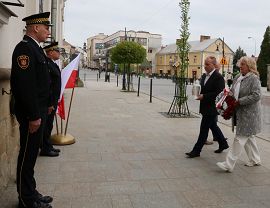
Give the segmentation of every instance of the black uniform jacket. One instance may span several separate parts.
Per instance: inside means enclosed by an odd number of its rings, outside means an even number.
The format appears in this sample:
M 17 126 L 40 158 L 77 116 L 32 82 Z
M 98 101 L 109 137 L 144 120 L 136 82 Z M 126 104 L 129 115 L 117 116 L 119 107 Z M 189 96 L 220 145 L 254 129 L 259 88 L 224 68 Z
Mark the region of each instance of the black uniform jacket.
M 52 61 L 52 60 L 48 58 L 48 63 L 50 71 L 50 98 L 51 98 L 50 102 L 50 106 L 54 106 L 55 107 L 57 106 L 60 95 L 61 89 L 61 72 L 58 65 Z
M 48 107 L 49 103 L 49 90 L 50 84 L 48 62 L 47 64 L 47 59 L 43 51 L 33 39 L 28 36 L 24 36 L 23 40 L 15 47 L 12 57 L 11 82 L 11 88 L 13 95 L 15 99 L 15 111 L 16 115 L 19 115 L 27 118 L 31 121 L 40 118 L 40 112 L 43 107 Z
M 204 99 L 200 100 L 200 113 L 203 115 L 218 115 L 218 113 L 216 109 L 215 102 L 216 97 L 225 87 L 225 82 L 223 77 L 220 73 L 215 70 L 213 73 L 204 85 L 205 77 L 206 79 L 206 74 L 203 74 L 201 80 L 200 85 L 201 83 L 201 94 L 203 94 L 203 98 Z

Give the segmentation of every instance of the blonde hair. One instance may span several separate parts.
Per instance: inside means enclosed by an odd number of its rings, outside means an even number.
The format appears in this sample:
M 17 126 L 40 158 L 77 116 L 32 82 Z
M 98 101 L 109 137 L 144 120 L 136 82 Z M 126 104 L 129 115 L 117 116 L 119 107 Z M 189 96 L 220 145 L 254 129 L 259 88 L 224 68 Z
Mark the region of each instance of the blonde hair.
M 237 66 L 240 67 L 240 64 L 244 62 L 248 67 L 250 72 L 251 72 L 257 75 L 258 76 L 259 76 L 259 72 L 257 71 L 257 67 L 255 58 L 246 56 L 242 56 L 244 57 L 241 57 L 237 63 Z

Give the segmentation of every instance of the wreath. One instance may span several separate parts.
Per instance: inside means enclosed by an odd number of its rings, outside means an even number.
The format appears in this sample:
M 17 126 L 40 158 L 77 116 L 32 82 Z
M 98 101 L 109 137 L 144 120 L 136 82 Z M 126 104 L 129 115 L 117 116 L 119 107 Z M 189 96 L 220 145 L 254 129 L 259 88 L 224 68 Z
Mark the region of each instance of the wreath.
M 218 112 L 225 120 L 229 120 L 232 116 L 235 110 L 236 106 L 236 101 L 235 99 L 229 90 L 225 88 L 216 98 L 216 108 Z

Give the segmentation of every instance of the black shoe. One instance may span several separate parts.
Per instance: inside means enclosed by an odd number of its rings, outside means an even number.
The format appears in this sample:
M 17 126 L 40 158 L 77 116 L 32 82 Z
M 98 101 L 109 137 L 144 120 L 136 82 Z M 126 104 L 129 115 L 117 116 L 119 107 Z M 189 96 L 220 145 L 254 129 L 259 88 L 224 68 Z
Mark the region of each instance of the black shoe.
M 30 206 L 24 206 L 22 202 L 20 200 L 19 203 L 18 208 L 52 208 L 52 206 L 50 204 L 41 202 L 39 201 L 35 202 Z
M 224 150 L 229 148 L 228 144 L 227 144 L 225 145 L 224 145 L 220 147 L 218 147 L 220 148 L 214 151 L 216 153 L 222 153 L 223 151 Z
M 57 152 L 51 151 L 53 150 L 45 151 L 41 150 L 40 152 L 40 156 L 42 156 L 55 157 L 59 156 L 59 153 Z
M 52 148 L 52 151 L 59 153 L 62 151 L 60 149 Z
M 32 208 L 52 208 L 52 206 L 50 204 L 41 202 L 39 201 L 35 202 L 34 202 L 32 206 Z
M 51 196 L 44 196 L 39 193 L 37 197 L 37 200 L 44 203 L 50 203 L 54 200 L 53 199 Z
M 189 152 L 188 153 L 184 153 L 189 157 L 186 158 L 191 158 L 200 157 L 200 154 L 199 153 Z

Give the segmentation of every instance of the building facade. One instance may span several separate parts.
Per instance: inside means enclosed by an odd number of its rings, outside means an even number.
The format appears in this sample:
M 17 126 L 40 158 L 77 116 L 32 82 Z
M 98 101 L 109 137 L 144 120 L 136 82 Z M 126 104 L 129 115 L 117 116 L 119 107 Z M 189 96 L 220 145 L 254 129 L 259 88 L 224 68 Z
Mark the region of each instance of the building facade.
M 189 43 L 191 47 L 188 55 L 189 65 L 188 69 L 186 73 L 186 77 L 196 79 L 200 78 L 203 73 L 205 72 L 204 67 L 204 61 L 207 56 L 215 56 L 220 63 L 223 62 L 221 65 L 220 73 L 224 75 L 225 80 L 228 74 L 232 73 L 233 69 L 233 57 L 234 53 L 225 42 L 223 46 L 223 42 L 222 39 L 218 38 L 211 39 L 210 36 L 201 36 L 199 41 L 190 41 Z M 171 76 L 179 74 L 180 70 L 179 66 L 180 64 L 179 56 L 177 51 L 177 47 L 176 42 L 175 44 L 171 44 L 164 47 L 156 54 L 156 61 L 157 63 L 156 68 L 156 72 L 158 75 Z M 222 61 L 223 53 L 224 52 L 225 61 Z
M 21 41 L 25 32 L 25 22 L 20 21 L 25 17 L 36 13 L 48 11 L 52 12 L 51 21 L 54 25 L 52 28 L 52 39 L 57 41 L 61 44 L 63 34 L 63 16 L 65 0 L 22 0 L 18 1 L 12 0 L 7 0 L 0 3 L 0 49 L 1 53 L 0 60 L 0 89 L 2 92 L 0 95 L 0 168 L 0 191 L 6 186 L 11 177 L 15 179 L 16 162 L 19 145 L 19 136 L 18 125 L 14 116 L 10 115 L 9 105 L 10 97 L 10 71 L 12 59 L 12 53 L 17 43 Z
M 106 58 L 108 58 L 108 52 L 111 48 L 116 46 L 119 43 L 125 40 L 129 41 L 133 41 L 138 43 L 143 46 L 146 50 L 147 55 L 146 59 L 150 62 L 151 68 L 155 68 L 156 64 L 155 59 L 155 54 L 160 50 L 162 37 L 160 34 L 152 34 L 148 32 L 144 31 L 132 31 L 134 30 L 126 31 L 120 30 L 110 35 L 106 35 L 102 33 L 87 39 L 87 66 L 90 68 L 98 68 L 103 67 L 106 62 Z

